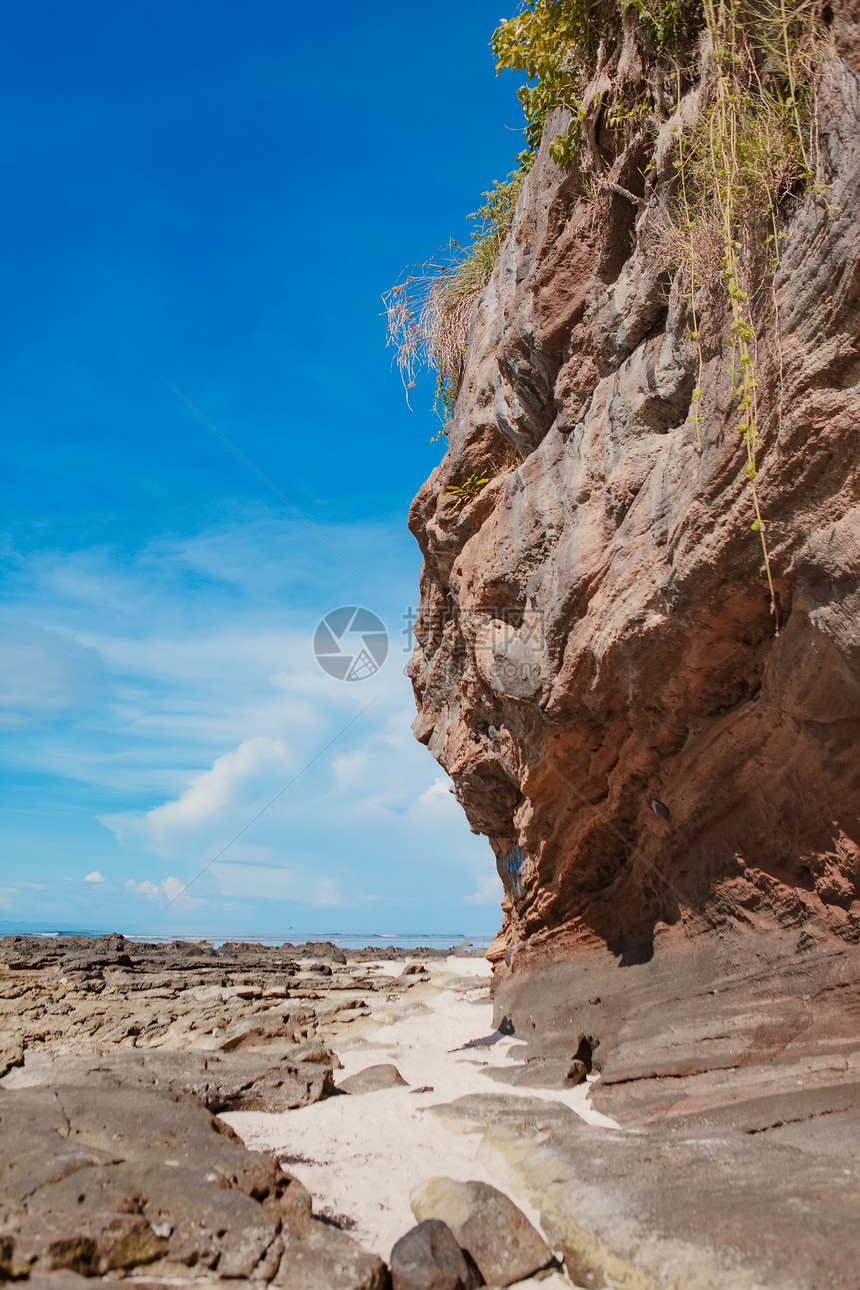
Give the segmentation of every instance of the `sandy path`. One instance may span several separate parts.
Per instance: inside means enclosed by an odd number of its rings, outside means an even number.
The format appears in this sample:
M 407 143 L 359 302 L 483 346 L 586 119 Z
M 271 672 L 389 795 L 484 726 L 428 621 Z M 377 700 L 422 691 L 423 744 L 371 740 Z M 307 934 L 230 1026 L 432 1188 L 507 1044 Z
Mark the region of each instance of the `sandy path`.
M 486 1077 L 487 1068 L 511 1065 L 508 1054 L 515 1037 L 464 1051 L 463 1045 L 492 1033 L 492 1006 L 489 995 L 490 966 L 485 960 L 452 958 L 430 962 L 431 980 L 413 986 L 397 1001 L 374 1003 L 371 1016 L 354 1022 L 331 1042 L 343 1065 L 338 1080 L 376 1063 L 393 1062 L 409 1085 L 360 1095 L 330 1098 L 307 1107 L 282 1113 L 236 1112 L 222 1116 L 250 1147 L 274 1150 L 314 1196 L 315 1212 L 344 1215 L 355 1222 L 353 1233 L 360 1242 L 387 1260 L 392 1244 L 414 1224 L 408 1198 L 411 1187 L 434 1173 L 501 1184 L 474 1158 L 481 1136 L 450 1132 L 426 1108 L 469 1094 L 503 1093 L 564 1103 L 589 1123 L 618 1127 L 589 1106 L 586 1085 L 566 1090 L 544 1090 L 503 1085 Z M 374 965 L 376 974 L 401 972 L 403 963 Z M 512 1197 L 534 1222 L 536 1215 L 512 1192 Z

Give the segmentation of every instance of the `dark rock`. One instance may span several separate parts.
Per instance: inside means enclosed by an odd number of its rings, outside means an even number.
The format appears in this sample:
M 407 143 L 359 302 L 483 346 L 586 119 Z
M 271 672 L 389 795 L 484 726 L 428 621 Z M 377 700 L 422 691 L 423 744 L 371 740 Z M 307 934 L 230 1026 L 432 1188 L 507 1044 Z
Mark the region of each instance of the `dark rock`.
M 592 1035 L 580 1034 L 573 1060 L 583 1063 L 586 1075 L 591 1073 L 595 1062 L 595 1051 L 599 1046 L 600 1042 L 598 1038 Z M 596 1002 L 600 1002 L 599 997 Z
M 487 1285 L 506 1287 L 554 1264 L 553 1254 L 531 1223 L 506 1195 L 488 1184 L 479 1181 L 459 1182 L 449 1178 L 435 1177 L 415 1188 L 410 1196 L 412 1210 L 419 1223 L 432 1218 L 441 1219 L 451 1229 L 460 1247 L 470 1255 Z
M 190 944 L 184 946 L 180 951 L 180 957 L 184 959 L 205 957 L 212 958 L 216 957 L 216 952 L 214 948 L 208 945 L 200 944 Z
M 347 960 L 343 950 L 331 942 L 307 942 L 302 945 L 293 947 L 295 956 L 300 959 L 304 958 L 323 959 L 336 963 L 345 964 Z
M 420 1223 L 403 1236 L 393 1247 L 389 1263 L 393 1290 L 471 1290 L 482 1283 L 474 1265 L 469 1263 L 447 1224 L 437 1219 L 430 1219 Z
M 367 1093 L 398 1086 L 406 1086 L 407 1082 L 403 1078 L 395 1065 L 388 1063 L 383 1063 L 367 1067 L 353 1075 L 342 1080 L 337 1087 L 339 1092 L 346 1093 L 353 1095 Z

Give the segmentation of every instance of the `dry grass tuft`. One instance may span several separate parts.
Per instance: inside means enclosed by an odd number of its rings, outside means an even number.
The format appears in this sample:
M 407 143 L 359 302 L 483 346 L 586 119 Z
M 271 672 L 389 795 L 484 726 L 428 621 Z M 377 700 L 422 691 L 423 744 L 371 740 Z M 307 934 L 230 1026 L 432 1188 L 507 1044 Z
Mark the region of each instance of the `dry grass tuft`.
M 394 347 L 398 369 L 407 392 L 414 388 L 416 371 L 426 365 L 436 373 L 435 411 L 440 409 L 449 417 L 463 376 L 466 346 L 473 309 L 484 291 L 513 222 L 517 201 L 528 166 L 515 172 L 484 195 L 484 204 L 468 218 L 482 221 L 467 249 L 452 241 L 438 259 L 416 267 L 383 296 L 387 316 L 388 344 Z

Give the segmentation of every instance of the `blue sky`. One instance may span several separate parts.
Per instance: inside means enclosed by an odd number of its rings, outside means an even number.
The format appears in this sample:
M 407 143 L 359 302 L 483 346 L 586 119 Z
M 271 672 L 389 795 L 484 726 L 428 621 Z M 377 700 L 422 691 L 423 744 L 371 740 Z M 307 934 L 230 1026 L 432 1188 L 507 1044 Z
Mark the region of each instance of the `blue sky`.
M 495 76 L 489 40 L 502 12 L 482 0 L 426 6 L 158 1 L 143 6 L 35 1 L 4 9 L 0 33 L 5 194 L 2 420 L 4 492 L 3 835 L 0 920 L 63 927 L 289 936 L 300 930 L 489 932 L 497 928 L 500 891 L 487 841 L 472 835 L 435 762 L 412 738 L 403 617 L 416 602 L 419 555 L 404 523 L 410 499 L 440 456 L 429 386 L 418 389 L 410 412 L 386 347 L 381 295 L 405 267 L 469 232 L 464 216 L 511 166 L 523 136 L 514 80 Z M 374 678 L 350 684 L 327 677 L 312 655 L 313 630 L 323 614 L 343 604 L 364 604 L 383 618 L 392 638 L 387 662 Z M 166 385 L 168 381 L 199 409 L 346 558 L 340 560 Z M 331 747 L 212 865 L 209 861 L 333 739 Z M 185 895 L 167 902 L 209 864 Z

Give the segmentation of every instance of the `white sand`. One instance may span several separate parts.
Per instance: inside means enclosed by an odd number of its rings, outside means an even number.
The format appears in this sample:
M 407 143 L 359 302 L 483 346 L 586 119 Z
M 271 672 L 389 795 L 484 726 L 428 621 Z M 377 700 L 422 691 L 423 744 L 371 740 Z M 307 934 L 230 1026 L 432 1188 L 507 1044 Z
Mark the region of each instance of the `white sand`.
M 370 1065 L 392 1062 L 409 1085 L 360 1095 L 333 1097 L 307 1107 L 282 1113 L 236 1112 L 222 1116 L 251 1148 L 273 1150 L 313 1194 L 315 1213 L 344 1214 L 356 1222 L 352 1233 L 361 1243 L 387 1260 L 393 1243 L 415 1224 L 408 1201 L 411 1188 L 437 1173 L 463 1180 L 480 1179 L 506 1190 L 535 1223 L 538 1215 L 475 1159 L 480 1134 L 457 1134 L 445 1128 L 427 1108 L 468 1094 L 499 1093 L 564 1103 L 589 1123 L 618 1128 L 617 1124 L 589 1107 L 587 1084 L 567 1090 L 546 1090 L 502 1084 L 485 1076 L 488 1068 L 512 1065 L 507 1055 L 516 1037 L 463 1051 L 461 1046 L 492 1033 L 492 1006 L 489 995 L 490 966 L 484 959 L 451 958 L 429 962 L 431 981 L 416 984 L 396 1001 L 385 1003 L 383 994 L 371 997 L 372 1015 L 351 1023 L 332 1044 L 345 1069 L 335 1074 L 338 1081 Z M 375 973 L 400 973 L 403 962 L 374 964 Z M 432 1092 L 412 1092 L 429 1085 Z

